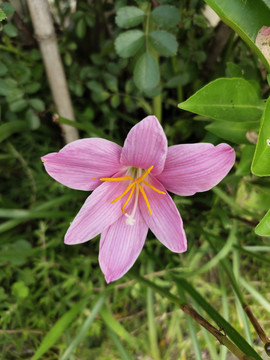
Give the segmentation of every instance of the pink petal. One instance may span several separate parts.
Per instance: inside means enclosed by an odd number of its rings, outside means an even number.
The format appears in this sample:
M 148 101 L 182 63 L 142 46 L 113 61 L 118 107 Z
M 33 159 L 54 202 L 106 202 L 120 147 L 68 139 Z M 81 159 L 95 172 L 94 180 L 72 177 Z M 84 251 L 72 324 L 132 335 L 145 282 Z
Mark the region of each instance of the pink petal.
M 164 186 L 167 190 L 179 195 L 192 195 L 198 192 L 207 191 L 219 183 L 228 173 L 232 167 L 235 161 L 235 152 L 230 146 L 224 143 L 216 146 L 208 143 L 200 143 L 196 144 L 177 145 L 169 147 L 164 170 L 157 178 Z
M 102 177 L 110 177 L 115 173 L 121 169 L 120 161 L 121 147 L 113 142 L 104 139 L 94 138 L 88 138 L 75 141 L 67 145 L 57 153 L 51 153 L 42 157 L 46 170 L 52 178 L 65 185 L 71 188 L 81 190 L 93 190 L 102 183 L 98 180 Z
M 87 199 L 79 212 L 71 224 L 65 236 L 65 243 L 71 245 L 85 242 L 95 237 L 116 221 L 123 214 L 121 209 L 125 201 L 125 197 L 112 204 L 110 202 L 123 193 L 128 185 L 128 181 L 122 181 L 112 182 L 108 181 L 97 187 Z M 118 177 L 125 175 L 121 172 L 114 175 Z
M 137 209 L 135 216 L 136 221 L 133 226 L 125 224 L 126 218 L 124 215 L 121 217 L 101 234 L 99 258 L 100 267 L 104 274 L 107 283 L 117 280 L 125 274 L 133 265 L 140 253 L 144 244 L 148 229 L 148 228 L 140 214 L 139 209 Z
M 178 210 L 172 199 L 166 191 L 162 184 L 152 176 L 148 176 L 147 181 L 149 183 L 158 189 L 166 193 L 165 195 L 158 193 L 143 184 L 143 186 L 151 208 L 152 213 L 151 216 L 142 195 L 139 198 L 139 206 L 143 217 L 146 223 L 157 239 L 169 249 L 174 252 L 180 253 L 186 251 L 187 245 L 186 236 L 183 227 L 183 223 Z
M 122 151 L 120 161 L 123 165 L 146 169 L 152 166 L 155 166 L 151 172 L 153 174 L 158 174 L 162 172 L 167 154 L 167 141 L 166 136 L 159 122 L 155 116 L 148 116 L 141 121 L 130 130 L 125 141 Z

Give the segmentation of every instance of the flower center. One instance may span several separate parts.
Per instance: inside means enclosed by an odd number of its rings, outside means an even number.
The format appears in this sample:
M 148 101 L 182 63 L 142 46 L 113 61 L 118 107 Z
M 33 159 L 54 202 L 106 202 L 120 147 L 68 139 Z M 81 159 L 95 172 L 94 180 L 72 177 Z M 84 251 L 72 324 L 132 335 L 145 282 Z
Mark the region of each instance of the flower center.
M 126 224 L 129 225 L 133 225 L 136 221 L 134 218 L 138 203 L 139 194 L 141 193 L 147 206 L 150 215 L 152 214 L 149 201 L 142 185 L 143 184 L 160 194 L 165 194 L 165 192 L 159 190 L 152 185 L 148 183 L 145 179 L 154 167 L 150 166 L 142 175 L 142 169 L 135 168 L 135 176 L 126 176 L 115 178 L 101 178 L 100 181 L 124 181 L 128 180 L 129 181 L 133 180 L 127 187 L 125 191 L 118 197 L 111 201 L 112 204 L 120 200 L 124 196 L 128 193 L 129 194 L 122 208 L 122 212 L 127 217 Z M 134 204 L 132 211 L 130 215 L 126 213 L 125 209 L 127 205 L 131 199 L 134 192 L 135 192 Z

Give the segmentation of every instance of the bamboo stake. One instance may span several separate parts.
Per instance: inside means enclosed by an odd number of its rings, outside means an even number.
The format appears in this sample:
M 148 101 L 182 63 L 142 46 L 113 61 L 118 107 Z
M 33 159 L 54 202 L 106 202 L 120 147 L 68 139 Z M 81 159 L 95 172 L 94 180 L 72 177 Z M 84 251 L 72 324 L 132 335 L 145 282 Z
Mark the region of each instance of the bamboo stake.
M 49 83 L 57 111 L 60 116 L 74 121 L 75 118 L 70 97 L 64 72 L 62 62 L 60 56 L 55 33 L 47 0 L 27 0 L 28 5 L 36 37 L 40 47 Z M 78 132 L 76 128 L 65 124 L 60 124 L 65 142 L 68 143 L 78 139 Z

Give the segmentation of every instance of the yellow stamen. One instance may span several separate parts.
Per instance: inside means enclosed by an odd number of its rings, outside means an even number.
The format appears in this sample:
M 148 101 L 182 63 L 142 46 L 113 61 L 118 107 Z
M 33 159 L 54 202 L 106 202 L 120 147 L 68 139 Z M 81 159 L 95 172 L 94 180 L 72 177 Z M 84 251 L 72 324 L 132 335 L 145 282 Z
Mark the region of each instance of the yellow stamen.
M 152 214 L 149 202 L 147 197 L 143 188 L 140 184 L 138 184 L 139 188 L 140 191 L 145 201 L 150 214 L 150 215 Z
M 150 172 L 153 168 L 153 166 L 152 166 L 146 171 L 145 172 L 142 176 L 141 176 L 134 181 L 138 183 L 139 183 L 143 181 L 144 179 Z
M 125 213 L 125 208 L 130 200 L 134 191 L 136 186 L 134 185 L 136 184 L 132 184 L 135 186 L 133 186 L 127 199 L 122 208 L 122 212 Z
M 129 180 L 133 180 L 133 177 L 129 176 L 123 176 L 125 177 L 111 178 L 100 178 L 100 181 L 122 181 Z
M 117 202 L 119 200 L 134 186 L 135 184 L 133 183 L 135 182 L 131 183 L 121 195 L 115 199 L 110 202 L 111 203 Z
M 167 194 L 165 192 L 161 191 L 160 190 L 156 188 L 152 185 L 145 181 L 143 181 L 141 182 L 150 188 L 158 193 L 163 194 Z
M 45 158 L 41 158 L 41 160 L 43 163 L 47 160 Z

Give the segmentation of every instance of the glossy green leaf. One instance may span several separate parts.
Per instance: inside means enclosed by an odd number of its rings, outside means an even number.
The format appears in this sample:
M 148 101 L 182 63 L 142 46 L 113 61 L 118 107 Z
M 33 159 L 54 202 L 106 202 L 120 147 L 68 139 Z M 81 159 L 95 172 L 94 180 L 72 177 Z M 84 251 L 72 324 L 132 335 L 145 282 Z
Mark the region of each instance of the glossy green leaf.
M 270 210 L 269 210 L 257 226 L 256 225 L 255 232 L 256 234 L 262 236 L 270 236 Z
M 177 51 L 178 44 L 174 35 L 171 34 L 166 31 L 162 30 L 155 30 L 149 33 L 149 39 L 150 43 L 152 46 L 159 54 L 167 57 L 176 55 Z
M 241 78 L 221 78 L 209 83 L 184 102 L 180 103 L 178 106 L 179 108 L 212 118 L 216 120 L 233 121 L 237 122 L 246 121 L 250 122 L 259 120 L 262 115 L 264 103 L 259 97 L 253 86 L 247 81 Z
M 124 6 L 126 7 L 121 7 L 117 12 L 115 21 L 117 25 L 122 28 L 128 28 L 136 26 L 140 24 L 144 19 L 146 15 L 145 12 L 137 7 L 133 6 Z
M 247 137 L 247 131 L 259 131 L 259 122 L 242 122 L 220 121 L 215 121 L 205 127 L 205 129 L 218 136 L 223 139 L 233 142 L 237 144 L 250 144 L 250 143 Z
M 82 302 L 77 304 L 64 314 L 54 325 L 43 339 L 40 345 L 32 358 L 32 360 L 37 360 L 47 351 L 52 347 L 65 330 L 68 326 L 75 318 L 82 309 L 84 302 L 83 304 Z
M 134 72 L 134 81 L 137 87 L 141 90 L 146 90 L 151 89 L 157 86 L 159 82 L 159 78 L 160 78 L 158 65 L 156 60 L 152 54 L 148 52 L 147 52 L 143 54 L 142 54 L 140 58 L 138 60 L 135 67 Z
M 253 160 L 251 169 L 253 174 L 260 176 L 270 176 L 270 160 L 269 162 L 270 156 L 270 96 L 266 103 L 265 108 L 262 119 L 261 124 L 259 135 Z
M 172 28 L 176 26 L 179 23 L 180 19 L 180 13 L 178 9 L 174 6 L 170 5 L 160 5 L 153 10 L 151 14 L 151 19 L 158 25 L 165 28 Z
M 254 156 L 255 146 L 256 145 L 245 145 L 241 150 L 241 156 L 240 161 L 237 168 L 235 175 L 240 176 L 249 175 L 253 156 Z
M 255 44 L 255 40 L 258 32 L 262 26 L 270 26 L 270 5 L 269 1 L 263 0 L 204 0 L 208 5 L 212 7 L 222 20 L 236 32 L 240 35 L 262 60 L 269 71 L 270 71 L 270 66 L 265 58 Z
M 115 42 L 115 48 L 118 55 L 124 58 L 127 58 L 135 55 L 141 48 L 144 45 L 145 41 L 145 35 L 143 31 L 139 30 L 132 30 L 121 33 L 116 39 Z

